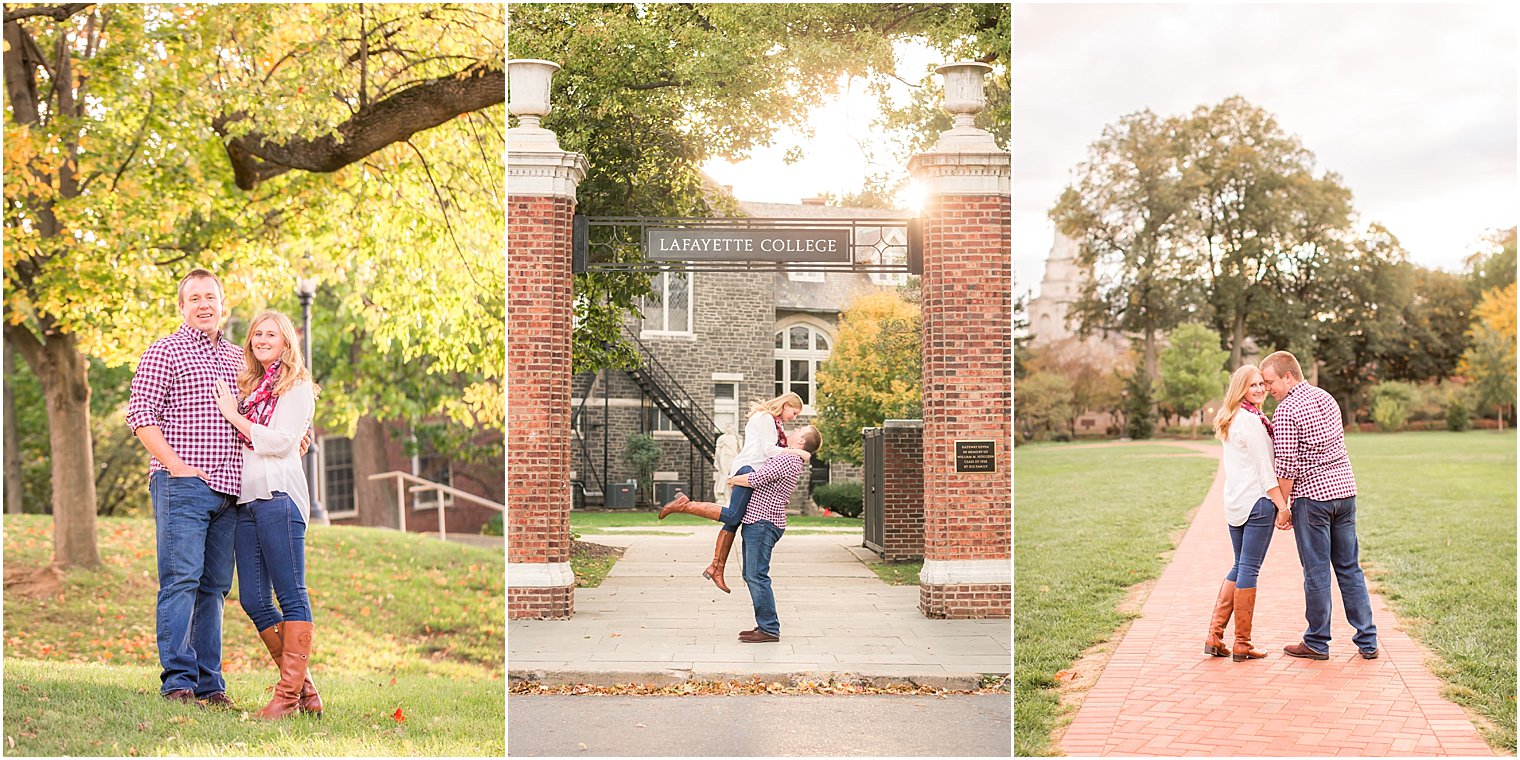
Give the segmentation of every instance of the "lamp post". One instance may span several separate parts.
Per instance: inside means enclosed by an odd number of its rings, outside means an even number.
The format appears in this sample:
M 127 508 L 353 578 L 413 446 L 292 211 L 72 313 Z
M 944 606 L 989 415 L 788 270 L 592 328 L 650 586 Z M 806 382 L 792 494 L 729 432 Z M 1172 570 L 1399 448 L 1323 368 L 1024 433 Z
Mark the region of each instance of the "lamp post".
M 297 280 L 296 291 L 302 307 L 303 325 L 302 335 L 304 360 L 309 372 L 313 371 L 312 356 L 312 327 L 311 306 L 317 289 L 317 279 L 307 277 Z M 324 524 L 328 522 L 325 508 L 317 497 L 317 488 L 316 471 L 317 461 L 315 440 L 306 454 L 304 463 L 309 497 L 311 501 L 311 519 L 318 524 Z

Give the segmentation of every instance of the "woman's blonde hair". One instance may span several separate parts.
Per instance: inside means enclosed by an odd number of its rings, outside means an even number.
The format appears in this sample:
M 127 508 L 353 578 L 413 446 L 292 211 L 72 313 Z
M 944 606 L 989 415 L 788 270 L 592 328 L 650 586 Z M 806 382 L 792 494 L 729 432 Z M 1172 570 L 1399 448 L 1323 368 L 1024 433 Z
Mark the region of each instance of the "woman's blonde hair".
M 1254 366 L 1247 364 L 1236 369 L 1230 379 L 1223 403 L 1215 416 L 1213 423 L 1216 439 L 1227 440 L 1229 429 L 1251 385 L 1253 376 L 1261 376 L 1261 371 Z
M 750 410 L 748 417 L 753 417 L 756 413 L 764 412 L 778 418 L 786 407 L 794 407 L 800 411 L 803 407 L 803 402 L 799 395 L 794 392 L 788 392 L 769 400 L 763 401 L 751 401 Z
M 277 310 L 267 309 L 258 314 L 250 323 L 243 347 L 245 368 L 238 376 L 238 386 L 243 395 L 251 394 L 262 379 L 266 370 L 255 357 L 252 348 L 254 331 L 266 320 L 273 321 L 285 345 L 279 359 L 282 364 L 280 380 L 273 392 L 277 396 L 283 394 L 300 381 L 311 382 L 311 374 L 305 366 L 299 347 L 300 343 L 292 322 L 287 316 Z M 319 388 L 313 383 L 312 388 L 313 396 L 317 395 Z

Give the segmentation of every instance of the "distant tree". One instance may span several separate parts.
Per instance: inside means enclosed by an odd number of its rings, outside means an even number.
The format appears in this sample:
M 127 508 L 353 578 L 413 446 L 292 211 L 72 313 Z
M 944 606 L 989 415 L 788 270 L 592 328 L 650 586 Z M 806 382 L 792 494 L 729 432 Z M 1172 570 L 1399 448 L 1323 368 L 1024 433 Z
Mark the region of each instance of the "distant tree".
M 1186 319 L 1197 300 L 1186 243 L 1190 221 L 1187 191 L 1183 181 L 1181 121 L 1161 118 L 1147 110 L 1122 117 L 1116 124 L 1106 126 L 1101 137 L 1089 146 L 1087 159 L 1077 166 L 1072 181 L 1049 214 L 1060 231 L 1080 243 L 1079 262 L 1093 273 L 1072 309 L 1083 335 L 1106 327 L 1140 335 L 1142 367 L 1148 379 L 1159 376 L 1156 361 L 1158 337 Z
M 1052 432 L 1066 425 L 1072 415 L 1073 403 L 1073 394 L 1070 382 L 1065 377 L 1049 372 L 1034 372 L 1015 384 L 1015 422 L 1028 437 L 1044 432 Z
M 919 306 L 904 299 L 896 290 L 866 293 L 853 299 L 841 314 L 836 339 L 830 357 L 818 370 L 818 415 L 814 422 L 831 461 L 862 463 L 862 428 L 880 426 L 885 419 L 912 419 L 922 415 L 921 368 L 921 323 Z
M 1411 406 L 1415 403 L 1417 392 L 1413 385 L 1399 381 L 1386 381 L 1373 386 L 1370 392 L 1372 419 L 1379 429 L 1387 433 L 1403 429 L 1408 420 Z
M 1417 382 L 1432 380 L 1440 381 L 1452 376 L 1468 343 L 1466 332 L 1471 322 L 1471 311 L 1475 301 L 1466 278 L 1460 275 L 1419 267 L 1411 267 L 1410 297 L 1400 317 L 1400 327 L 1381 359 L 1382 376 L 1389 379 Z
M 638 486 L 638 504 L 649 504 L 653 498 L 653 474 L 661 456 L 661 448 L 650 433 L 629 433 L 625 439 L 624 460 L 634 471 Z
M 1465 260 L 1473 303 L 1491 290 L 1516 282 L 1517 259 L 1516 248 L 1516 227 L 1511 227 L 1505 230 L 1498 230 L 1485 237 L 1485 249 L 1474 253 Z
M 1350 212 L 1350 193 L 1335 175 L 1317 169 L 1313 155 L 1268 112 L 1235 95 L 1214 106 L 1201 106 L 1181 125 L 1180 136 L 1185 154 L 1183 175 L 1196 241 L 1192 248 L 1206 280 L 1211 322 L 1230 350 L 1229 367 L 1240 366 L 1249 323 L 1281 317 L 1282 300 L 1274 281 L 1278 272 L 1291 264 L 1300 275 L 1313 270 L 1313 260 L 1326 258 L 1328 243 L 1346 226 Z
M 1513 407 L 1516 395 L 1516 294 L 1516 284 L 1512 282 L 1506 286 L 1489 291 L 1474 310 L 1474 322 L 1470 330 L 1471 346 L 1463 355 L 1459 368 L 1459 373 L 1471 380 L 1471 392 L 1480 409 L 1490 407 L 1495 408 L 1501 430 L 1508 411 Z
M 1125 419 L 1125 436 L 1137 440 L 1151 439 L 1156 418 L 1152 390 L 1152 383 L 1142 370 L 1137 369 L 1126 379 L 1123 391 L 1123 403 Z
M 1343 422 L 1348 425 L 1354 422 L 1355 410 L 1363 407 L 1362 398 L 1367 387 L 1377 380 L 1381 361 L 1395 347 L 1403 332 L 1402 314 L 1411 297 L 1411 266 L 1404 251 L 1394 236 L 1379 224 L 1374 226 L 1352 244 L 1349 256 L 1335 259 L 1327 266 L 1323 276 L 1332 287 L 1318 305 L 1318 320 L 1313 354 L 1319 361 L 1318 385 L 1334 395 L 1342 406 Z
M 1222 395 L 1228 380 L 1228 373 L 1223 366 L 1231 353 L 1221 349 L 1219 335 L 1204 325 L 1189 322 L 1170 333 L 1169 346 L 1160 354 L 1161 389 L 1160 398 L 1184 417 L 1193 415 L 1207 402 Z M 1198 424 L 1195 420 L 1192 433 L 1196 436 Z

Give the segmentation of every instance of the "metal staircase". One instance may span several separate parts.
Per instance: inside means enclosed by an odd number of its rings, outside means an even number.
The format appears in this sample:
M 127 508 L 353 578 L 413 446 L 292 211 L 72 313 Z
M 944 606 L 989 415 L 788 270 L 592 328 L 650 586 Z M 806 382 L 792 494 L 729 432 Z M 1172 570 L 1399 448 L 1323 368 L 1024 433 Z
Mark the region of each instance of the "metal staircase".
M 597 383 L 595 377 L 587 381 L 578 401 L 573 409 L 571 423 L 572 439 L 579 452 L 580 465 L 577 479 L 584 497 L 590 499 L 603 499 L 606 487 L 604 474 L 596 465 L 591 453 L 591 444 L 584 431 L 589 427 L 584 424 L 588 410 L 588 402 Z
M 632 343 L 637 346 L 642 360 L 641 367 L 627 370 L 627 374 L 639 388 L 677 428 L 710 465 L 715 462 L 717 429 L 713 420 L 691 396 L 671 373 L 663 367 L 651 349 L 625 323 L 623 330 Z

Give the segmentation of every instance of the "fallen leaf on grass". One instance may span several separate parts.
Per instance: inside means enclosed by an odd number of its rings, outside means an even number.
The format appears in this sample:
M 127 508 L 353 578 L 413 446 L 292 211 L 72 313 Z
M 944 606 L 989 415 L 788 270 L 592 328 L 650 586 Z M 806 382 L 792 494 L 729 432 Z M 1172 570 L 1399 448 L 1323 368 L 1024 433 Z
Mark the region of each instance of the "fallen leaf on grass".
M 391 717 L 398 723 L 404 722 L 405 718 L 402 708 L 398 707 Z

